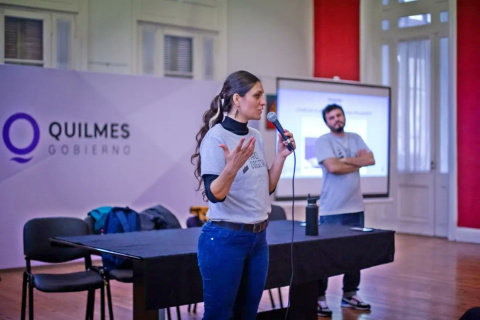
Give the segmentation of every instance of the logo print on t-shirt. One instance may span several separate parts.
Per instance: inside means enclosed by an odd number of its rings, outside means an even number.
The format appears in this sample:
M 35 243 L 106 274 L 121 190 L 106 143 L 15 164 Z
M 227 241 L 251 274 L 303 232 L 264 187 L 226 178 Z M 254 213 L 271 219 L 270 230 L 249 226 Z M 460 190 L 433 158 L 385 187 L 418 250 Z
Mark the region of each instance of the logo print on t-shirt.
M 265 163 L 259 156 L 255 151 L 249 159 L 250 165 L 253 168 L 251 169 L 256 169 L 261 168 L 266 166 Z
M 245 174 L 248 170 L 249 168 L 247 164 L 243 169 L 243 173 Z
M 336 156 L 340 159 L 344 158 L 344 156 L 342 150 L 339 148 L 337 148 L 337 152 L 338 156 Z

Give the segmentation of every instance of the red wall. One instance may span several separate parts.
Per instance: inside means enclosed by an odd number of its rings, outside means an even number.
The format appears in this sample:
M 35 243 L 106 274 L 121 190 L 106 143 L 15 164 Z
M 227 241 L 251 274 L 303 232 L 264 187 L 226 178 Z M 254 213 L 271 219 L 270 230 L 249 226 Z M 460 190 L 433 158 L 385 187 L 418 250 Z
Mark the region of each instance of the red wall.
M 360 36 L 360 0 L 314 0 L 314 76 L 319 77 L 330 78 L 337 76 L 344 80 L 351 80 L 360 81 L 360 75 L 359 64 L 360 58 L 359 38 Z
M 478 24 L 480 13 L 480 0 L 457 0 L 457 112 L 458 180 L 458 227 L 480 228 L 480 105 L 480 34 Z
M 480 34 L 477 21 L 480 14 L 480 0 L 457 0 L 457 121 L 458 181 L 458 227 L 480 228 Z M 359 80 L 359 69 L 360 7 L 359 0 L 314 0 L 314 76 L 329 78 L 336 76 L 346 80 Z

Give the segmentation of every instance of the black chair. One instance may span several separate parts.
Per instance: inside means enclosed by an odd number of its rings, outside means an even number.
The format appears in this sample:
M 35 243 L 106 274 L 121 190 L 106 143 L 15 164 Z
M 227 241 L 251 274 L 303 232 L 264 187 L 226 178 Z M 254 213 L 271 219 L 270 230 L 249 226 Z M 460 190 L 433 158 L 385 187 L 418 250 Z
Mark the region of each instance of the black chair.
M 281 220 L 285 220 L 287 219 L 285 211 L 281 206 L 271 204 L 272 210 L 269 215 L 268 220 L 271 221 Z M 273 298 L 272 291 L 270 288 L 269 290 L 268 290 L 271 303 L 273 310 L 276 306 Z M 281 288 L 277 288 L 278 292 L 280 307 L 281 308 L 283 308 L 283 301 L 281 292 Z
M 25 224 L 23 232 L 24 252 L 26 263 L 26 269 L 23 274 L 21 320 L 25 320 L 26 310 L 27 289 L 28 290 L 29 314 L 29 319 L 33 319 L 34 311 L 33 288 L 43 292 L 73 292 L 88 291 L 86 314 L 86 320 L 93 320 L 95 290 L 100 288 L 101 294 L 101 319 L 105 319 L 104 286 L 104 282 L 101 276 L 96 272 L 91 270 L 91 260 L 89 252 L 83 249 L 64 247 L 57 247 L 51 246 L 50 238 L 58 236 L 72 236 L 89 235 L 89 230 L 87 225 L 82 219 L 67 217 L 55 217 L 51 218 L 38 218 L 30 220 Z M 85 263 L 85 271 L 59 274 L 48 274 L 32 273 L 31 265 L 31 261 L 38 261 L 50 263 L 61 263 L 70 261 L 84 257 Z
M 133 283 L 133 269 L 117 270 L 111 270 L 108 272 L 102 267 L 94 267 L 94 269 L 104 280 L 105 285 L 107 290 L 107 297 L 110 320 L 114 320 L 113 312 L 113 308 L 111 296 L 110 283 L 110 279 L 111 279 L 126 283 Z M 88 215 L 84 220 L 88 226 L 89 234 L 95 234 L 94 229 L 95 221 L 92 216 Z
M 205 223 L 200 217 L 201 215 L 205 216 L 205 214 L 208 210 L 208 207 L 204 206 L 194 206 L 190 207 L 190 213 L 195 214 L 197 215 L 190 217 L 186 220 L 186 224 L 187 228 L 201 227 Z M 191 304 L 188 305 L 187 310 L 189 312 L 193 311 L 194 314 L 196 314 L 197 307 L 197 303 L 193 303 L 193 309 L 192 311 Z
M 104 268 L 98 268 L 98 272 L 103 276 L 107 290 L 108 304 L 110 319 L 113 320 L 113 310 L 110 286 L 110 280 L 115 280 L 124 283 L 133 283 L 133 269 L 130 268 L 126 269 L 114 269 L 108 270 Z M 156 226 L 158 228 L 164 227 L 162 229 L 175 228 L 181 228 L 177 218 L 169 210 L 168 213 L 164 213 L 165 217 L 162 221 L 162 223 L 158 222 L 153 223 L 147 222 L 148 218 L 145 214 L 145 212 L 152 212 L 152 208 L 151 208 L 143 211 L 139 214 L 142 227 L 142 231 L 150 230 L 154 230 Z M 95 222 L 92 216 L 88 215 L 84 220 L 88 225 L 91 233 L 93 234 Z M 177 319 L 181 319 L 180 307 L 176 305 Z M 170 308 L 166 308 L 168 320 L 171 320 L 171 315 Z M 145 229 L 145 223 L 149 226 Z M 163 223 L 163 221 L 167 221 L 167 223 Z M 157 206 L 153 208 L 159 207 Z
M 285 220 L 287 219 L 285 211 L 282 206 L 275 205 L 271 204 L 272 210 L 269 215 L 268 220 L 271 221 L 281 220 Z
M 480 307 L 473 307 L 466 311 L 459 320 L 476 320 L 480 319 Z

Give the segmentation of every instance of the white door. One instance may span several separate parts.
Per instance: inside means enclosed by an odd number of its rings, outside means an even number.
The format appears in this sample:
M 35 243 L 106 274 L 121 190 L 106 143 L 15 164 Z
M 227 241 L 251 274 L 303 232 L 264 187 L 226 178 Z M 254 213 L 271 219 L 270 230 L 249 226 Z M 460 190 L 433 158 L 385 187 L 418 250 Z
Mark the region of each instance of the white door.
M 392 205 L 385 203 L 371 204 L 366 209 L 371 211 L 367 218 L 371 224 L 383 228 L 389 228 L 402 232 L 429 235 L 446 236 L 448 227 L 447 211 L 449 194 L 447 185 L 448 167 L 448 146 L 450 110 L 449 101 L 448 70 L 449 0 L 361 0 L 361 47 L 362 57 L 361 72 L 363 81 L 391 86 L 392 90 L 391 152 L 390 191 Z
M 434 34 L 428 38 L 407 40 L 397 42 L 397 183 L 397 231 L 428 235 L 447 236 L 448 206 L 448 153 L 448 116 L 448 54 L 448 38 Z
M 434 235 L 434 217 L 435 199 L 434 176 L 432 169 L 434 145 L 432 141 L 433 116 L 432 111 L 432 89 L 433 85 L 432 78 L 432 41 L 429 37 L 422 39 L 404 40 L 397 43 L 397 118 L 397 198 L 397 230 L 410 233 L 430 235 Z

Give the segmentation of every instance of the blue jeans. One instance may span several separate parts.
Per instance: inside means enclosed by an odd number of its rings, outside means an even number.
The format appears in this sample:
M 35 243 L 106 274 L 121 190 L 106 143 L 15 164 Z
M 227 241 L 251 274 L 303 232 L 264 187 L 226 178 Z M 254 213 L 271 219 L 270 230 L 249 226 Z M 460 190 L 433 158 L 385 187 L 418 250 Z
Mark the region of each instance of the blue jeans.
M 322 224 L 343 225 L 355 227 L 364 227 L 364 211 L 354 213 L 320 216 L 319 223 Z M 345 273 L 343 279 L 343 288 L 344 296 L 350 297 L 356 294 L 360 281 L 360 270 L 355 272 Z M 327 289 L 328 283 L 328 277 L 318 280 L 318 296 L 323 298 Z
M 202 228 L 198 245 L 198 261 L 203 280 L 204 308 L 204 320 L 243 319 L 248 320 L 256 318 L 258 307 L 265 285 L 268 268 L 269 253 L 266 238 L 266 230 L 259 233 L 254 233 L 250 231 L 232 230 L 213 225 L 208 221 Z

